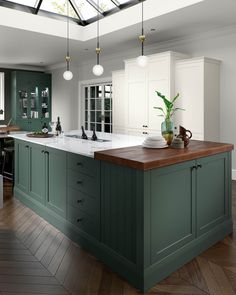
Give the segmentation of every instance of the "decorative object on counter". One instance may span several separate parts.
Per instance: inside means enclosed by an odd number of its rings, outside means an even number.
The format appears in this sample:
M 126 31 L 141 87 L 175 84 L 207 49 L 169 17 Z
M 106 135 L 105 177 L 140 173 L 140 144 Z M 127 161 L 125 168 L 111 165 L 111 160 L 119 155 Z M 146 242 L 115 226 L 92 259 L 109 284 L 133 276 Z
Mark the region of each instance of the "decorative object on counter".
M 48 128 L 46 122 L 45 122 L 42 127 L 42 133 L 47 134 L 48 134 Z
M 56 122 L 52 121 L 51 122 L 50 120 L 49 125 L 51 129 L 52 134 L 56 134 Z
M 174 148 L 179 149 L 184 148 L 184 142 L 181 138 L 177 138 L 177 137 L 173 139 L 171 145 L 170 144 L 171 148 Z
M 88 138 L 84 130 L 84 128 L 85 127 L 81 126 L 82 134 L 81 138 L 84 139 L 86 139 L 87 141 Z
M 73 74 L 70 70 L 70 62 L 69 45 L 69 0 L 67 0 L 67 53 L 65 58 L 67 66 L 67 68 L 65 72 L 63 74 L 63 78 L 66 80 L 71 80 L 73 78 Z
M 61 123 L 60 122 L 60 118 L 58 115 L 57 120 L 56 129 L 55 127 L 56 134 L 57 136 L 61 134 L 62 130 Z
M 54 134 L 50 133 L 43 133 L 41 130 L 40 132 L 36 132 L 25 134 L 29 137 L 38 138 L 49 138 L 54 136 Z
M 164 148 L 168 147 L 164 138 L 160 136 L 149 136 L 148 138 L 147 136 L 143 143 L 143 147 L 148 148 Z
M 159 110 L 163 113 L 162 114 L 158 116 L 163 116 L 165 119 L 166 120 L 162 122 L 161 127 L 162 136 L 164 137 L 168 145 L 170 145 L 173 139 L 174 133 L 174 125 L 171 119 L 174 113 L 178 110 L 185 110 L 181 108 L 175 108 L 174 105 L 175 102 L 179 96 L 179 92 L 172 100 L 168 100 L 164 95 L 163 96 L 160 92 L 156 91 L 157 95 L 163 100 L 165 106 L 165 110 L 161 107 L 154 107 L 154 108 Z
M 176 137 L 182 139 L 182 140 L 184 143 L 184 147 L 187 147 L 192 136 L 192 132 L 191 131 L 186 129 L 182 126 L 179 126 L 179 135 Z
M 141 42 L 141 54 L 138 58 L 137 56 L 137 62 L 138 66 L 143 67 L 145 67 L 148 63 L 148 57 L 144 55 L 144 43 L 146 39 L 146 37 L 144 33 L 143 16 L 143 1 L 145 0 L 142 0 L 141 6 L 142 8 L 142 24 L 141 35 L 138 37 L 140 42 Z
M 104 69 L 102 65 L 100 65 L 100 56 L 101 50 L 100 46 L 99 33 L 99 22 L 100 14 L 99 10 L 100 8 L 99 4 L 99 0 L 97 0 L 98 13 L 97 14 L 97 45 L 95 50 L 97 58 L 97 64 L 95 65 L 94 66 L 92 70 L 94 75 L 99 76 L 103 75 Z

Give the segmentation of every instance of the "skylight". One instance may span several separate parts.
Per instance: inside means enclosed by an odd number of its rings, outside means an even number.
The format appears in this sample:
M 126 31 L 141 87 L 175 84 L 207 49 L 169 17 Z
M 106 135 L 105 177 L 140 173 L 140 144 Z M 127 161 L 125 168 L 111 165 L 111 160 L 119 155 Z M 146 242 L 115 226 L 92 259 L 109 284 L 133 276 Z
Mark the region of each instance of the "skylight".
M 66 17 L 67 13 L 67 1 L 69 1 L 69 17 L 76 22 L 81 25 L 86 25 L 92 22 L 97 20 L 98 13 L 100 14 L 100 18 L 104 17 L 113 13 L 120 11 L 120 10 L 134 5 L 146 0 L 99 0 L 99 8 L 97 5 L 97 0 L 7 0 L 5 1 L 0 1 L 0 6 L 2 6 L 36 14 L 43 15 L 50 17 Z

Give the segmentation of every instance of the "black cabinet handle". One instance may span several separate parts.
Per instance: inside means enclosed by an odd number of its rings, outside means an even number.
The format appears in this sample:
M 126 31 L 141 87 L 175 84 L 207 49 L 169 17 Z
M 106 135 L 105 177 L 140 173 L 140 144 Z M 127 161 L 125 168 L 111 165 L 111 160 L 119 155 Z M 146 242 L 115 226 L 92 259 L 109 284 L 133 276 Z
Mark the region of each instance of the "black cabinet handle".
M 42 149 L 41 153 L 45 153 L 44 149 L 43 151 Z
M 143 132 L 143 134 L 148 134 L 148 132 Z
M 26 145 L 25 148 L 29 148 L 29 145 Z
M 148 125 L 143 125 L 144 128 L 148 128 Z
M 79 199 L 78 198 L 77 203 L 82 203 L 83 201 L 83 199 Z
M 191 167 L 192 172 L 193 170 L 199 168 L 195 165 Z
M 48 155 L 49 155 L 49 152 L 47 151 L 43 152 Z
M 77 162 L 77 166 L 83 166 L 83 163 L 81 162 Z
M 198 163 L 197 168 L 202 168 L 202 166 L 203 165 L 199 164 Z
M 82 222 L 83 218 L 79 218 L 78 217 L 77 222 Z
M 78 180 L 77 183 L 78 184 L 82 184 L 84 182 L 82 180 Z

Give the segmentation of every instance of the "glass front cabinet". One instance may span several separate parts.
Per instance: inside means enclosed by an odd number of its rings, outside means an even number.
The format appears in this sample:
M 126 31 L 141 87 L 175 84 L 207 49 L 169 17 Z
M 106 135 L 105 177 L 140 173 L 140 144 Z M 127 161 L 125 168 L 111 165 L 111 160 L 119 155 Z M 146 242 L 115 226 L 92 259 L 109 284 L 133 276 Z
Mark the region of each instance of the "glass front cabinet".
M 43 124 L 46 123 L 48 127 L 51 117 L 51 74 L 47 74 L 38 72 L 22 71 L 13 71 L 12 74 L 11 94 L 12 102 L 12 116 L 13 124 L 20 126 L 22 130 L 31 131 L 41 131 Z

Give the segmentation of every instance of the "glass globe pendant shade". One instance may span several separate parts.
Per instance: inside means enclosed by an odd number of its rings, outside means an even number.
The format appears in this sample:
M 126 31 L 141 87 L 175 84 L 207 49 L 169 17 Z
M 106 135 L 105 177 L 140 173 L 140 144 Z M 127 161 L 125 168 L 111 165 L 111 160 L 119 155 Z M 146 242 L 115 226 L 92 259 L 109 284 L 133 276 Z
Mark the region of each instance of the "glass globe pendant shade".
M 66 80 L 71 80 L 73 78 L 73 74 L 70 70 L 66 70 L 63 74 L 63 78 Z
M 103 74 L 104 70 L 104 69 L 100 64 L 96 64 L 96 66 L 95 64 L 92 70 L 94 75 L 99 76 L 101 76 Z
M 141 56 L 137 57 L 136 61 L 138 66 L 142 67 L 146 67 L 148 63 L 148 57 L 144 55 L 139 55 Z

